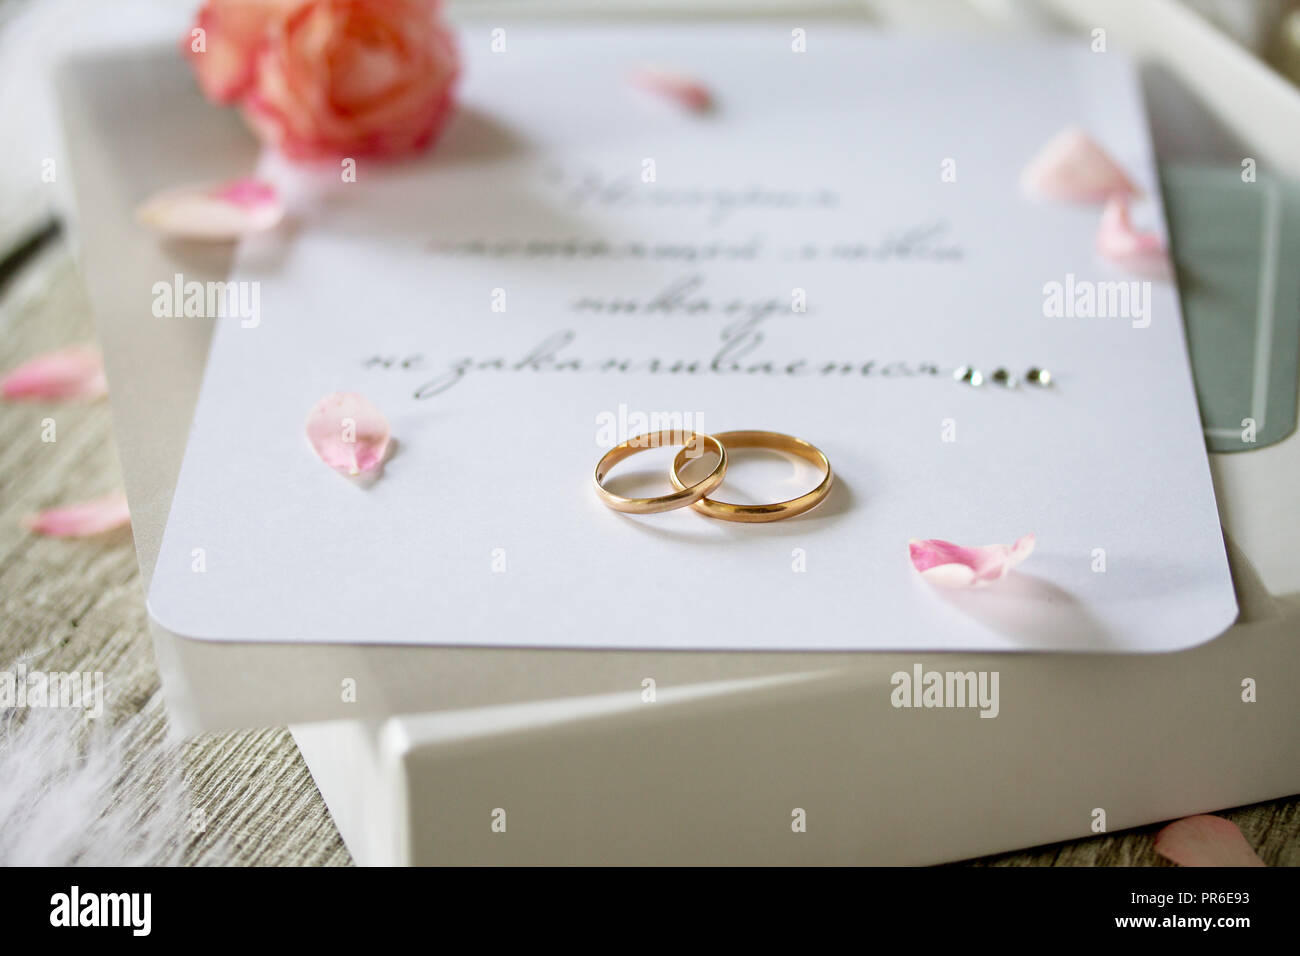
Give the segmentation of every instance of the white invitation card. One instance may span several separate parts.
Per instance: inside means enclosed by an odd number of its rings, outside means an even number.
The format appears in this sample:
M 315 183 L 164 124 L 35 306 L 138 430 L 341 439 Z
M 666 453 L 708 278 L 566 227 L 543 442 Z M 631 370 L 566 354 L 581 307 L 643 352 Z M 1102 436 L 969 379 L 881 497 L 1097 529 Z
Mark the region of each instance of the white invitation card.
M 773 25 L 508 27 L 499 51 L 486 30 L 461 34 L 465 68 L 458 114 L 428 156 L 396 165 L 358 159 L 353 178 L 332 165 L 294 167 L 268 156 L 261 173 L 289 195 L 291 220 L 273 233 L 244 241 L 232 279 L 248 294 L 218 328 L 148 602 L 154 621 L 177 635 L 206 640 L 625 649 L 1170 651 L 1209 640 L 1237 616 L 1173 283 L 1130 275 L 1094 252 L 1099 209 L 1033 200 L 1020 187 L 1021 168 L 1062 126 L 1077 125 L 1106 147 L 1145 192 L 1135 214 L 1163 232 L 1155 169 L 1135 70 L 1123 57 L 1079 45 L 1002 45 L 882 35 L 857 27 Z M 836 471 L 830 498 L 807 515 L 768 524 L 723 523 L 688 509 L 635 517 L 608 510 L 592 490 L 592 470 L 609 445 L 654 427 L 775 430 L 820 447 Z M 390 420 L 395 444 L 379 476 L 356 482 L 331 471 L 308 448 L 302 423 L 318 398 L 335 391 L 364 393 Z M 936 589 L 909 562 L 909 538 L 1004 544 L 1034 533 L 1035 553 L 995 586 L 969 591 Z M 757 502 L 797 496 L 817 483 L 815 470 L 774 455 L 736 453 L 717 498 Z M 711 92 L 713 109 L 693 112 L 628 82 L 628 72 L 649 65 L 693 77 Z M 655 449 L 620 465 L 622 493 L 667 494 L 671 449 Z M 1080 290 L 1133 292 L 1122 315 L 1084 307 Z M 982 370 L 980 387 L 953 378 L 961 366 Z M 1024 381 L 1028 368 L 1051 370 L 1050 387 Z M 992 381 L 1000 367 L 1020 381 L 1015 388 Z

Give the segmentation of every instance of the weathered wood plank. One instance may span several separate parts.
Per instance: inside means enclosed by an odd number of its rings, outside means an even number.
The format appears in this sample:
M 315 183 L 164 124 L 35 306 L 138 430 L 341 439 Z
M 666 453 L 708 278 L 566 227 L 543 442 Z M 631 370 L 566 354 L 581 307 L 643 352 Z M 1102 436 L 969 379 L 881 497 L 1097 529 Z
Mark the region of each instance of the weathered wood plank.
M 0 432 L 0 669 L 23 657 L 29 670 L 100 672 L 105 673 L 105 724 L 111 725 L 137 713 L 143 717 L 132 729 L 135 737 L 165 741 L 166 721 L 146 622 L 137 564 L 128 531 L 85 541 L 64 541 L 34 537 L 19 526 L 21 516 L 45 506 L 88 498 L 121 486 L 107 402 L 91 405 L 3 405 Z M 288 732 L 277 728 L 201 738 L 178 746 L 163 766 L 144 766 L 154 776 L 133 783 L 146 792 L 161 785 L 168 769 L 181 779 L 194 812 L 177 838 L 184 843 L 181 859 L 194 864 L 333 865 L 350 863 L 350 857 Z M 0 301 L 0 368 L 9 368 L 32 354 L 91 337 L 88 309 L 66 247 L 58 247 L 31 264 Z M 54 417 L 57 441 L 41 443 L 41 421 Z

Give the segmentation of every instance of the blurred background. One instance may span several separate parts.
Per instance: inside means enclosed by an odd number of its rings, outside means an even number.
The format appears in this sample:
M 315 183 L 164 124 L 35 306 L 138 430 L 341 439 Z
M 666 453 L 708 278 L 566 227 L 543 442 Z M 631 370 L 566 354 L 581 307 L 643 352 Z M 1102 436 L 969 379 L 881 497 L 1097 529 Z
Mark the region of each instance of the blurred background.
M 60 154 L 58 118 L 49 77 L 52 66 L 68 52 L 90 48 L 179 42 L 198 4 L 177 0 L 115 0 L 110 4 L 87 0 L 0 0 L 0 114 L 5 120 L 0 145 L 0 257 L 12 252 L 18 244 L 47 228 L 51 213 L 64 198 L 58 189 L 30 190 L 27 171 Z M 447 0 L 450 18 L 462 16 L 586 16 L 603 18 L 652 15 L 702 18 L 778 15 L 797 11 L 801 17 L 865 17 L 892 28 L 995 32 L 1039 30 L 1066 19 L 1078 21 L 1103 12 L 1107 4 L 1084 0 L 814 0 L 802 3 L 777 0 L 504 0 Z M 1180 3 L 1294 83 L 1300 84 L 1300 0 L 1141 0 L 1146 5 Z

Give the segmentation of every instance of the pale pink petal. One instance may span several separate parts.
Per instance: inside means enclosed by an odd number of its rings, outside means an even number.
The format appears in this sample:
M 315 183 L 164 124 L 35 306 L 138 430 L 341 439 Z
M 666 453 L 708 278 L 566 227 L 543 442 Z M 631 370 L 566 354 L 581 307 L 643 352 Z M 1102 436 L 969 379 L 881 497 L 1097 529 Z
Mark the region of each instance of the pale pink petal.
M 169 237 L 206 241 L 232 241 L 246 235 L 271 229 L 284 217 L 285 209 L 273 185 L 251 179 L 241 179 L 229 183 L 181 187 L 162 191 L 149 198 L 136 210 L 137 221 Z
M 1008 554 L 1007 563 L 1008 570 L 1020 564 L 1032 554 L 1036 543 L 1035 535 L 1031 533 L 1021 537 L 1012 545 Z
M 1022 174 L 1022 184 L 1032 194 L 1056 200 L 1100 203 L 1116 195 L 1130 196 L 1137 195 L 1139 191 L 1113 159 L 1081 129 L 1070 127 L 1057 134 L 1032 160 Z
M 54 537 L 71 538 L 88 537 L 128 525 L 130 520 L 126 496 L 121 492 L 114 492 L 92 501 L 49 509 L 23 519 L 24 526 L 33 533 Z
M 966 547 L 937 539 L 909 541 L 909 555 L 916 570 L 927 580 L 941 587 L 956 588 L 983 587 L 1000 580 L 1013 568 L 1028 558 L 1034 548 L 1035 538 L 1032 533 L 1019 538 L 1012 546 L 998 544 L 976 547 Z
M 6 375 L 0 383 L 0 395 L 9 400 L 90 400 L 101 397 L 107 392 L 107 384 L 99 351 L 88 346 L 73 346 L 32 358 Z
M 325 396 L 312 407 L 306 422 L 307 437 L 316 453 L 324 463 L 343 473 L 354 476 L 374 470 L 383 462 L 390 440 L 390 428 L 387 419 L 368 399 L 357 393 L 336 392 Z
M 648 66 L 636 68 L 629 73 L 629 79 L 632 84 L 642 89 L 668 99 L 689 110 L 697 112 L 707 112 L 713 105 L 712 94 L 706 85 L 691 76 L 670 70 Z
M 1165 827 L 1157 834 L 1154 847 L 1157 853 L 1182 866 L 1197 867 L 1215 866 L 1232 867 L 1259 867 L 1265 865 L 1247 841 L 1237 826 L 1228 820 L 1210 815 L 1197 815 L 1173 822 Z
M 212 195 L 219 199 L 225 200 L 247 210 L 254 210 L 275 204 L 278 200 L 275 187 L 265 182 L 249 178 L 244 178 L 226 184 L 217 188 Z
M 1126 199 L 1117 196 L 1108 200 L 1100 221 L 1096 240 L 1098 251 L 1104 256 L 1122 264 L 1137 267 L 1142 267 L 1164 258 L 1165 249 L 1163 241 L 1158 234 L 1151 232 L 1141 232 L 1133 228 Z

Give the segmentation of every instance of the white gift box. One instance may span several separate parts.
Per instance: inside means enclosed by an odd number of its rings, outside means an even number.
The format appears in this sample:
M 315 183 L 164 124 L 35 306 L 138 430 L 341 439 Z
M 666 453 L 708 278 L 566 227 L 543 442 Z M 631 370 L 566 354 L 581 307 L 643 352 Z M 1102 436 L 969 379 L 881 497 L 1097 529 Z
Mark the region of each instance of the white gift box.
M 1300 704 L 1289 691 L 1300 674 L 1300 564 L 1292 547 L 1300 521 L 1300 439 L 1294 436 L 1271 448 L 1211 459 L 1242 617 L 1226 634 L 1200 648 L 1168 655 L 723 654 L 599 652 L 207 644 L 156 633 L 156 648 L 175 725 L 185 732 L 288 722 L 354 855 L 361 863 L 706 862 L 935 862 L 1088 835 L 1100 807 L 1110 830 L 1300 791 Z M 228 251 L 171 248 L 125 227 L 137 202 L 162 185 L 227 177 L 252 167 L 255 144 L 238 133 L 238 119 L 199 102 L 174 55 L 110 52 L 69 61 L 60 78 L 84 269 L 106 355 L 115 421 L 142 568 L 152 573 L 203 365 L 210 320 L 141 324 L 143 294 L 161 274 L 225 275 Z M 1146 51 L 1179 76 L 1261 161 L 1300 176 L 1300 95 L 1175 4 L 1059 4 L 1085 27 L 1104 21 L 1112 42 Z M 892 706 L 893 675 L 919 663 L 925 672 L 998 672 L 1006 694 L 996 720 L 982 720 L 975 708 L 914 713 Z M 123 103 L 168 133 L 166 151 L 119 121 Z M 338 674 L 354 676 L 361 691 L 354 704 L 339 700 Z M 1244 705 L 1238 685 L 1245 677 L 1258 680 L 1258 701 Z M 954 19 L 973 19 L 965 5 L 947 4 Z M 655 700 L 644 699 L 642 680 L 656 680 Z M 790 828 L 802 812 L 807 832 Z

